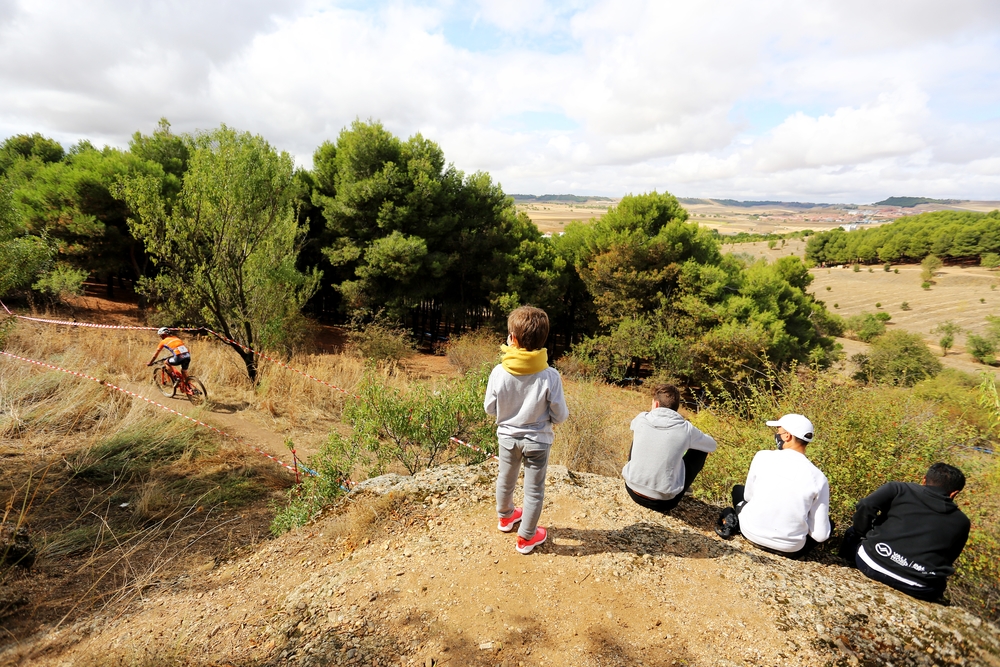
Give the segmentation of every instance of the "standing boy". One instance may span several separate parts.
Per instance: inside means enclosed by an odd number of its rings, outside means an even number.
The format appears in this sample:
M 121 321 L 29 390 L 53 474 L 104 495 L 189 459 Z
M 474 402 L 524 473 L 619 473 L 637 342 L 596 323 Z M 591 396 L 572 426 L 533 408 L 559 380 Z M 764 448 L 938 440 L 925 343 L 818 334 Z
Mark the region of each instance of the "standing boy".
M 682 497 L 704 465 L 708 454 L 715 451 L 717 445 L 713 438 L 703 433 L 679 414 L 680 394 L 675 386 L 668 384 L 654 386 L 650 411 L 641 413 L 633 419 L 630 427 L 634 434 L 628 461 L 622 470 L 626 491 L 632 500 L 641 506 L 662 513 L 668 513 L 679 504 Z
M 520 522 L 516 549 L 519 553 L 527 554 L 546 540 L 547 530 L 538 525 L 544 494 L 549 451 L 553 441 L 553 425 L 566 421 L 568 414 L 559 373 L 547 365 L 547 352 L 544 347 L 549 331 L 548 317 L 543 310 L 526 306 L 515 309 L 508 318 L 508 345 L 501 345 L 502 361 L 491 371 L 484 402 L 485 411 L 496 418 L 499 447 L 499 470 L 496 492 L 497 511 L 499 516 L 498 530 L 509 533 Z M 524 508 L 513 507 L 513 495 L 522 462 L 524 466 Z

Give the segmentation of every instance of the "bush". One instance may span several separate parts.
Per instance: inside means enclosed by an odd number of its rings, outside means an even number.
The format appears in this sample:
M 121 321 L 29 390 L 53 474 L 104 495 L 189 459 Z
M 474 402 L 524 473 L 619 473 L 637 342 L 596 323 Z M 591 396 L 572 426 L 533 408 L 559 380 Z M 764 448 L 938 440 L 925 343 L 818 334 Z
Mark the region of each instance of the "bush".
M 931 286 L 931 282 L 927 281 L 924 281 L 921 285 L 922 289 L 926 290 L 930 290 Z
M 966 347 L 971 356 L 981 363 L 987 364 L 991 365 L 995 363 L 996 344 L 992 339 L 973 334 L 966 336 Z
M 980 265 L 987 268 L 995 268 L 1000 267 L 1000 254 L 994 253 L 984 253 L 981 257 Z
M 860 272 L 860 265 L 858 264 L 854 264 L 852 267 L 852 271 L 855 272 Z
M 357 355 L 369 361 L 380 363 L 395 363 L 414 354 L 414 346 L 407 331 L 382 320 L 377 320 L 364 326 L 351 331 L 348 336 L 351 347 Z
M 891 264 L 887 262 L 887 263 L 884 264 L 883 269 L 886 272 L 890 272 L 892 269 Z
M 876 302 L 875 307 L 877 308 L 881 308 L 882 306 L 883 305 L 879 302 Z
M 909 386 L 940 373 L 942 368 L 940 363 L 933 355 L 920 335 L 897 330 L 886 333 L 875 340 L 867 354 L 855 355 L 852 359 L 860 368 L 855 378 L 864 381 Z
M 899 273 L 899 269 L 898 268 L 894 268 L 893 271 L 894 274 L 898 274 Z
M 491 366 L 497 364 L 500 355 L 499 346 L 500 336 L 494 331 L 487 329 L 480 329 L 475 331 L 465 333 L 452 339 L 447 346 L 446 351 L 447 358 L 451 364 L 464 374 L 471 370 L 486 366 Z
M 853 337 L 864 342 L 870 342 L 885 333 L 886 329 L 884 321 L 874 314 L 868 313 L 862 313 L 850 317 L 846 319 L 845 326 L 846 330 L 853 333 Z
M 64 302 L 70 297 L 82 295 L 84 289 L 83 284 L 88 276 L 87 272 L 81 269 L 75 269 L 67 265 L 61 264 L 51 271 L 44 275 L 32 285 L 33 289 L 48 295 L 59 301 Z
M 938 271 L 942 268 L 943 264 L 941 259 L 934 255 L 927 255 L 921 262 L 921 277 L 924 282 L 932 282 L 937 271 Z
M 907 301 L 905 301 L 901 303 L 900 309 L 903 311 L 907 311 L 911 310 L 911 307 Z
M 891 320 L 891 315 L 885 311 L 874 314 L 875 318 L 883 323 Z

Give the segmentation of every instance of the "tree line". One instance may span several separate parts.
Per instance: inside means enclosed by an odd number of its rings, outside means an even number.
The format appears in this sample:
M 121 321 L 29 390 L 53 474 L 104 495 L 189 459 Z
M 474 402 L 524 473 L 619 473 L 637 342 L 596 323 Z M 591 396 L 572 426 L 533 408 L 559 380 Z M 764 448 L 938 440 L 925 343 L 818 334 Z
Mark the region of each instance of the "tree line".
M 791 256 L 771 264 L 722 254 L 719 235 L 692 222 L 675 197 L 659 191 L 626 197 L 597 222 L 569 224 L 563 234 L 546 238 L 485 171 L 466 174 L 447 162 L 440 146 L 419 134 L 401 140 L 376 121 L 356 121 L 314 151 L 312 169 L 296 168 L 291 157 L 257 136 L 227 127 L 178 136 L 163 119 L 151 135 L 135 132 L 127 150 L 79 143 L 68 150 L 40 134 L 9 137 L 0 150 L 0 293 L 50 294 L 77 286 L 87 276 L 103 280 L 112 291 L 115 281 L 130 280 L 160 319 L 170 324 L 203 323 L 237 342 L 251 378 L 257 375 L 252 356 L 239 345 L 279 350 L 304 332 L 304 314 L 334 314 L 344 320 L 406 322 L 409 314 L 430 308 L 458 320 L 468 313 L 489 314 L 498 323 L 511 308 L 528 302 L 549 312 L 555 337 L 572 350 L 567 361 L 581 372 L 621 381 L 642 371 L 705 384 L 720 376 L 740 378 L 768 363 L 810 362 L 822 365 L 830 361 L 838 320 L 805 291 L 811 278 L 802 262 Z
M 810 237 L 806 247 L 806 259 L 818 263 L 831 263 L 918 262 L 930 255 L 958 260 L 980 260 L 985 258 L 988 263 L 1000 254 L 1000 209 L 987 213 L 960 211 L 938 211 L 900 218 L 891 223 L 874 228 L 847 232 L 840 229 L 815 234 Z

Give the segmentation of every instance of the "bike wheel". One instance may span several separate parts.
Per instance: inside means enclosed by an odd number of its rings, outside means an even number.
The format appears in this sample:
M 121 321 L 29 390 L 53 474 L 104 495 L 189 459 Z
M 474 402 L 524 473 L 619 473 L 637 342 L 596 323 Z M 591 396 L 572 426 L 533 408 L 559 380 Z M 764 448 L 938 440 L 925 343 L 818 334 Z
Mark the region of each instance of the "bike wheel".
M 192 404 L 198 406 L 204 404 L 207 400 L 207 391 L 204 385 L 199 379 L 194 376 L 189 376 L 188 378 L 187 397 Z
M 173 398 L 176 392 L 176 388 L 165 370 L 161 367 L 154 369 L 152 378 L 154 384 L 164 396 Z

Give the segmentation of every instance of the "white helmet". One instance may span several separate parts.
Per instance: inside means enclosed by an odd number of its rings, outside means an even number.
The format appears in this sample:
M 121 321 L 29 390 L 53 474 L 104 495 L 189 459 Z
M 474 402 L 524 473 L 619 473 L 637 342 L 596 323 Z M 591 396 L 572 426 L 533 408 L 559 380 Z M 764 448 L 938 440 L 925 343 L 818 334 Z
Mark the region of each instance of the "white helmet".
M 163 336 L 167 335 L 169 333 L 169 329 L 166 327 L 160 327 L 157 331 L 157 335 L 162 337 Z

